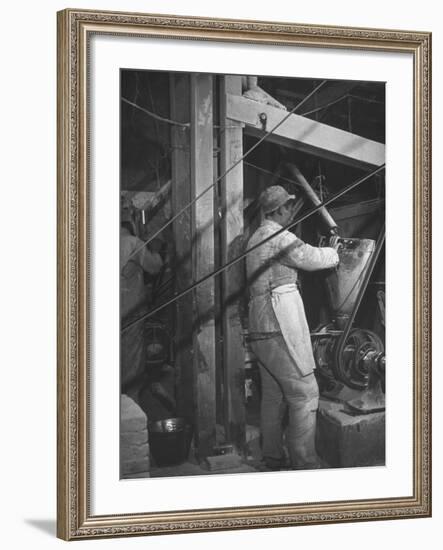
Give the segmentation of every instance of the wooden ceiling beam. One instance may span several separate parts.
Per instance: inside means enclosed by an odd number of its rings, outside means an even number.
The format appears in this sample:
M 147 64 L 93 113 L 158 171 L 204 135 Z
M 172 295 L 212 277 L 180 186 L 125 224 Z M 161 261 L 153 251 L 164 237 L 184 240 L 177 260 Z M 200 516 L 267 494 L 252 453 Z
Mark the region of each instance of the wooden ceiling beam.
M 286 147 L 293 148 L 323 158 L 363 169 L 370 170 L 381 165 L 385 162 L 385 145 L 307 118 L 293 113 L 266 140 Z M 227 94 L 227 118 L 245 124 L 245 132 L 250 135 L 259 138 L 276 126 L 288 113 L 283 110 L 236 95 Z M 266 118 L 266 125 L 262 124 L 264 114 Z

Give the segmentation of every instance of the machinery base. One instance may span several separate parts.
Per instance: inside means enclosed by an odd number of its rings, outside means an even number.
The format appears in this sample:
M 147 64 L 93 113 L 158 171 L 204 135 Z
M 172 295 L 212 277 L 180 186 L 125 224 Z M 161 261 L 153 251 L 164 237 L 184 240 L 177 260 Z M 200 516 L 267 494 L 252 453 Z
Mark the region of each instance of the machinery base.
M 335 402 L 321 397 L 319 404 L 317 428 L 317 451 L 320 457 L 328 463 L 330 467 L 349 467 L 385 465 L 385 411 L 357 415 L 346 411 L 343 403 Z

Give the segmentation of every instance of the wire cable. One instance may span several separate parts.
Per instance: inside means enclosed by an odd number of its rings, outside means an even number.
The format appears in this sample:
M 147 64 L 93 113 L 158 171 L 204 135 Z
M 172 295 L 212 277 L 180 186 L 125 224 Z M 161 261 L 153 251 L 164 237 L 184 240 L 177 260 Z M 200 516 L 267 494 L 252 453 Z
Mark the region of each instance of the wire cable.
M 155 119 L 169 124 L 178 126 L 188 128 L 190 127 L 190 123 L 184 123 L 173 120 L 159 115 L 131 101 L 124 97 L 121 97 L 121 100 L 127 104 L 143 112 L 149 116 Z
M 164 308 L 170 305 L 193 290 L 197 287 L 211 278 L 218 275 L 244 258 L 250 253 L 277 236 L 307 219 L 322 208 L 327 206 L 351 190 L 385 169 L 385 163 L 373 171 L 353 182 L 346 187 L 329 198 L 325 201 L 314 207 L 298 218 L 276 232 L 261 241 L 246 251 L 217 269 L 203 277 L 185 289 L 139 318 L 129 323 L 121 329 L 122 333 L 138 323 L 154 315 Z

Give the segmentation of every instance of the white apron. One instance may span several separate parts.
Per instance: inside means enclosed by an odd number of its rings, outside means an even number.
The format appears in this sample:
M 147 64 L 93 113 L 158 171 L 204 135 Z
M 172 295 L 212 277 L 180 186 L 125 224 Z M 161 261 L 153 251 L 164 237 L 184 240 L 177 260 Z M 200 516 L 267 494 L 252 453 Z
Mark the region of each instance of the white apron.
M 312 373 L 315 368 L 315 363 L 313 355 L 310 334 L 305 314 L 304 305 L 296 284 L 291 283 L 277 287 L 271 291 L 271 303 L 283 337 L 287 345 L 290 355 L 293 359 L 302 375 L 305 376 Z

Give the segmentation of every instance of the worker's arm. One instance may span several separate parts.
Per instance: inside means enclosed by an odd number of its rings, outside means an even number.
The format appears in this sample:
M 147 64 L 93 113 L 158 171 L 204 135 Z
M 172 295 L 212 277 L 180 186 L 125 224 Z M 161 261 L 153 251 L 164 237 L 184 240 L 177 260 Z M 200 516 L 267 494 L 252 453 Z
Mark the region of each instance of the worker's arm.
M 140 239 L 137 239 L 136 247 L 139 249 L 133 260 L 137 261 L 146 272 L 152 275 L 155 275 L 159 273 L 163 265 L 163 262 L 159 253 L 150 251 L 146 246 L 140 248 L 143 243 Z
M 299 269 L 308 271 L 312 271 L 336 267 L 339 262 L 338 252 L 334 248 L 326 247 L 314 247 L 304 242 L 290 232 L 285 232 L 280 238 L 279 247 L 280 251 L 279 260 L 282 264 Z

